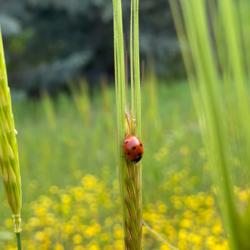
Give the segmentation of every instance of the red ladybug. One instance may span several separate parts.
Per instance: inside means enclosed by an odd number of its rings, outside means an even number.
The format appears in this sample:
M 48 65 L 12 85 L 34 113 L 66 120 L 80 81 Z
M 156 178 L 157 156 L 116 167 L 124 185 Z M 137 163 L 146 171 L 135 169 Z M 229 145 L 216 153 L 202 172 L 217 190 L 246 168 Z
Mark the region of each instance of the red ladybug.
M 135 136 L 130 135 L 125 138 L 123 145 L 124 152 L 127 160 L 131 162 L 135 163 L 141 160 L 144 150 L 143 146 L 140 140 Z

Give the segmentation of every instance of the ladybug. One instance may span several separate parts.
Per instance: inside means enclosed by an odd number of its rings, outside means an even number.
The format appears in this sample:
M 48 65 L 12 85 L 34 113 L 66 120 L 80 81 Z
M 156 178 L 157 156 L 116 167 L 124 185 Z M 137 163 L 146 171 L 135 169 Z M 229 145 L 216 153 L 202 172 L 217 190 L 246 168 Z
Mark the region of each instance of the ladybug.
M 136 163 L 140 161 L 142 157 L 144 150 L 143 146 L 141 142 L 136 136 L 130 135 L 126 137 L 123 144 L 124 153 L 127 160 L 131 162 Z

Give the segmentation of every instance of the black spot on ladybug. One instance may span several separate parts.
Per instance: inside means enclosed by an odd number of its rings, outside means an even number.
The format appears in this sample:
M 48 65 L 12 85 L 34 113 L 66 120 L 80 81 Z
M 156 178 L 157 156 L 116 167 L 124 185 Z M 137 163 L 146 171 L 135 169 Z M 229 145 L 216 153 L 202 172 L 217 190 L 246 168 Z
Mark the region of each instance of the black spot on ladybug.
M 130 155 L 129 151 L 127 154 L 128 155 Z
M 126 144 L 129 142 L 126 140 L 125 143 Z
M 136 146 L 133 146 L 132 149 L 135 150 L 136 148 Z
M 140 143 L 141 148 L 142 147 L 142 143 Z
M 141 160 L 142 156 L 141 154 L 139 155 L 135 158 L 133 162 L 137 163 L 138 162 Z

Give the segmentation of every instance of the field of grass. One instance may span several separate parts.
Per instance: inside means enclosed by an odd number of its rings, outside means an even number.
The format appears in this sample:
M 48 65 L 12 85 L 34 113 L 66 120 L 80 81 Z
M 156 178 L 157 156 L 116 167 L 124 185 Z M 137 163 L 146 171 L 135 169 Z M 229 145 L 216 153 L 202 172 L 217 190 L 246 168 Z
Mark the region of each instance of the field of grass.
M 3 182 L 0 186 L 0 249 L 12 250 L 17 249 L 40 250 L 114 250 L 124 249 L 135 250 L 249 250 L 250 214 L 250 195 L 249 180 L 250 122 L 248 85 L 250 58 L 247 47 L 250 36 L 245 26 L 250 7 L 247 1 L 236 1 L 230 0 L 212 1 L 208 6 L 206 0 L 170 1 L 172 13 L 181 47 L 189 85 L 184 82 L 157 82 L 151 70 L 147 69 L 141 92 L 139 40 L 139 0 L 131 1 L 130 37 L 130 83 L 131 91 L 127 91 L 125 71 L 122 2 L 113 0 L 115 85 L 109 87 L 102 81 L 101 88 L 89 90 L 84 80 L 79 88 L 71 84 L 71 94 L 62 93 L 53 99 L 45 93 L 39 100 L 25 98 L 12 92 L 15 127 L 13 117 L 2 43 L 0 36 L 0 129 L 0 172 Z M 17 136 L 19 148 L 23 195 L 23 203 L 21 193 Z M 139 137 L 137 147 L 127 142 L 132 140 L 133 136 Z M 143 151 L 141 140 L 144 146 L 142 165 L 136 161 Z M 21 229 L 21 216 L 24 225 Z M 125 107 L 130 102 L 132 107 Z
M 100 93 L 87 94 L 86 88 L 72 97 L 62 95 L 53 101 L 45 95 L 41 101 L 16 99 L 13 105 L 18 133 L 24 201 L 23 212 L 24 229 L 23 234 L 25 249 L 92 249 L 123 249 L 120 203 L 115 152 L 115 102 L 113 89 L 105 87 Z M 169 243 L 180 249 L 228 249 L 213 195 L 208 167 L 197 121 L 188 85 L 184 83 L 176 84 L 145 84 L 142 89 L 142 98 L 143 139 L 145 150 L 143 161 L 143 187 L 144 249 L 172 249 Z M 1 187 L 1 199 L 3 204 L 0 208 L 0 249 L 15 249 L 12 233 L 11 216 Z M 241 202 L 248 200 L 249 193 L 245 190 L 235 189 Z

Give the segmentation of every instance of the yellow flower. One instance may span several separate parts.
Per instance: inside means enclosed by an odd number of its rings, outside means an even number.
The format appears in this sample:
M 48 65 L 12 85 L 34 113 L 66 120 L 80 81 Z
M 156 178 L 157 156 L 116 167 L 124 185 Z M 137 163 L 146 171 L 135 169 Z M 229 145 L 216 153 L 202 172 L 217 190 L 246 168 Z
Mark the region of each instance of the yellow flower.
M 100 250 L 99 246 L 95 243 L 93 243 L 88 246 L 88 250 Z
M 192 226 L 192 221 L 187 219 L 185 219 L 181 221 L 180 226 L 184 228 L 191 228 Z
M 43 241 L 45 238 L 45 233 L 41 231 L 37 232 L 35 235 L 35 239 L 39 241 Z
M 173 204 L 175 209 L 179 209 L 183 206 L 183 202 L 179 196 L 172 196 L 171 199 L 171 203 Z
M 61 201 L 65 204 L 69 204 L 71 201 L 71 197 L 69 195 L 65 194 L 63 194 L 61 198 Z
M 64 246 L 62 244 L 58 243 L 56 243 L 55 246 L 54 250 L 64 250 Z
M 200 246 L 202 241 L 202 239 L 198 234 L 192 233 L 189 235 L 189 241 L 192 242 L 193 245 L 196 246 Z
M 123 235 L 123 230 L 120 228 L 116 228 L 114 232 L 115 237 L 119 239 L 121 239 Z
M 119 250 L 123 250 L 124 249 L 124 245 L 123 240 L 118 240 L 116 241 L 115 241 L 114 245 L 114 249 Z
M 12 225 L 13 222 L 10 218 L 5 220 L 5 225 L 7 228 L 11 228 L 13 224 Z
M 83 201 L 84 199 L 84 193 L 83 189 L 79 187 L 80 188 L 75 188 L 72 190 L 75 198 L 77 202 L 78 201 Z
M 213 197 L 209 195 L 209 196 L 206 197 L 206 205 L 212 207 L 214 205 L 214 201 Z
M 99 233 L 101 229 L 99 224 L 97 223 L 95 223 L 89 226 L 85 229 L 85 233 L 87 237 L 91 237 Z
M 241 202 L 247 202 L 249 200 L 250 196 L 249 194 L 250 194 L 249 190 L 241 190 L 239 193 L 239 198 Z
M 187 232 L 185 230 L 181 229 L 178 234 L 179 241 L 182 242 L 186 240 L 188 236 Z
M 82 236 L 80 234 L 76 234 L 73 238 L 73 243 L 76 244 L 76 245 L 81 243 L 82 241 Z
M 160 213 L 165 213 L 167 210 L 167 208 L 165 204 L 164 203 L 160 203 L 158 206 L 158 209 Z
M 221 224 L 215 224 L 212 229 L 212 233 L 216 235 L 220 235 L 224 232 L 223 231 Z
M 63 233 L 68 235 L 72 234 L 72 233 L 74 229 L 72 225 L 71 224 L 67 224 L 63 226 Z
M 35 210 L 36 215 L 39 217 L 46 216 L 47 211 L 45 207 L 39 206 L 41 207 L 37 207 Z
M 216 238 L 213 236 L 208 236 L 208 238 L 206 240 L 206 244 L 210 249 L 214 249 L 214 248 L 216 245 Z
M 85 184 L 64 189 L 60 189 L 52 185 L 50 195 L 41 197 L 35 202 L 31 203 L 31 216 L 24 225 L 24 229 L 27 233 L 23 240 L 28 250 L 32 250 L 41 249 L 46 250 L 51 249 L 60 250 L 64 250 L 64 244 L 67 249 L 78 250 L 97 250 L 101 249 L 108 250 L 124 250 L 122 219 L 121 215 L 116 212 L 116 210 L 120 204 L 118 190 L 114 190 L 116 196 L 115 200 L 111 193 L 107 194 L 109 192 L 103 183 L 91 176 L 87 176 L 83 178 Z M 216 210 L 213 197 L 207 193 L 200 193 L 193 195 L 185 195 L 182 190 L 178 195 L 174 194 L 174 190 L 188 175 L 188 171 L 182 171 L 171 176 L 169 182 L 166 184 L 167 190 L 172 187 L 170 195 L 170 202 L 157 201 L 153 204 L 144 205 L 143 219 L 158 233 L 171 244 L 175 245 L 181 250 L 187 250 L 191 249 L 198 250 L 202 249 L 211 250 L 229 250 L 228 243 L 225 238 L 221 222 Z M 166 250 L 170 248 L 165 244 L 158 245 L 149 231 L 144 228 L 143 232 L 145 248 L 153 249 Z M 245 196 L 249 191 L 238 188 L 235 191 L 238 197 L 241 195 Z M 4 249 L 9 250 L 15 249 L 11 241 Z M 8 227 L 12 227 L 12 221 L 8 219 L 5 223 Z M 105 216 L 107 213 L 115 215 L 109 217 Z M 104 206 L 107 201 L 111 206 Z M 0 249 L 4 248 L 1 242 L 0 243 Z M 88 220 L 93 217 L 92 221 Z
M 97 180 L 95 176 L 91 175 L 86 175 L 82 180 L 82 184 L 84 188 L 89 189 L 95 188 L 97 184 Z
M 76 246 L 72 249 L 75 250 L 86 250 L 86 248 L 82 246 L 78 245 L 80 246 Z
M 162 245 L 161 244 L 160 250 L 171 250 L 171 248 L 166 244 Z
M 110 238 L 110 237 L 108 233 L 103 233 L 102 235 L 101 233 L 100 239 L 104 242 L 108 242 Z

